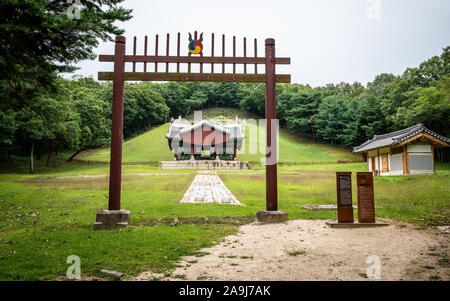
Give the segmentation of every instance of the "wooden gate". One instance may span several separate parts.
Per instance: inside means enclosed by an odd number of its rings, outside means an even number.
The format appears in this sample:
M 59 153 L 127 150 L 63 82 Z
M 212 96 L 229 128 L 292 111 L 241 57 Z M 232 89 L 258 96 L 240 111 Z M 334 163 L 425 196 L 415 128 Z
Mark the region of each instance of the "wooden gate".
M 266 119 L 268 125 L 272 124 L 272 120 L 276 120 L 276 93 L 275 89 L 276 83 L 290 83 L 292 76 L 276 74 L 275 69 L 275 64 L 290 64 L 290 58 L 276 58 L 275 53 L 275 39 L 265 39 L 265 57 L 257 57 L 257 39 L 254 39 L 254 56 L 247 56 L 247 39 L 243 37 L 243 57 L 236 57 L 236 36 L 232 40 L 232 56 L 226 56 L 225 45 L 225 35 L 222 35 L 222 51 L 221 56 L 215 56 L 215 37 L 212 33 L 210 42 L 211 56 L 203 56 L 203 32 L 199 37 L 196 31 L 193 38 L 189 33 L 189 49 L 184 48 L 188 54 L 187 56 L 180 56 L 180 33 L 177 34 L 177 56 L 170 56 L 170 34 L 166 35 L 166 50 L 164 56 L 159 55 L 159 36 L 155 35 L 154 46 L 154 55 L 148 55 L 148 37 L 146 36 L 144 42 L 144 55 L 136 55 L 137 39 L 133 38 L 133 55 L 126 55 L 126 37 L 117 35 L 115 42 L 115 55 L 99 55 L 99 62 L 114 62 L 114 72 L 98 72 L 98 80 L 113 80 L 112 128 L 108 210 L 120 210 L 122 165 L 123 112 L 124 98 L 124 81 L 191 81 L 214 82 L 235 82 L 266 83 Z M 269 211 L 278 211 L 277 176 L 277 160 L 272 164 L 266 164 L 266 206 Z M 266 157 L 277 158 L 276 142 L 272 148 L 271 142 L 276 140 L 276 132 L 271 132 L 271 127 L 267 125 L 267 148 L 272 153 L 267 153 Z M 191 64 L 200 64 L 199 73 L 191 72 Z M 188 64 L 188 73 L 180 73 L 180 64 Z M 203 73 L 203 64 L 211 64 L 211 73 Z M 125 63 L 132 63 L 132 72 L 125 72 Z M 225 73 L 225 64 L 232 64 L 232 73 Z M 261 63 L 265 65 L 265 72 L 258 74 L 258 67 Z M 243 67 L 244 73 L 236 73 L 236 67 L 240 63 Z M 247 72 L 247 65 L 254 65 L 254 71 L 253 75 Z M 143 63 L 143 72 L 136 72 L 137 63 Z M 176 72 L 169 72 L 169 64 L 176 64 Z M 154 64 L 154 72 L 147 72 L 149 64 Z M 215 73 L 216 64 L 221 66 L 221 72 Z M 163 65 L 163 72 L 159 71 L 159 65 Z

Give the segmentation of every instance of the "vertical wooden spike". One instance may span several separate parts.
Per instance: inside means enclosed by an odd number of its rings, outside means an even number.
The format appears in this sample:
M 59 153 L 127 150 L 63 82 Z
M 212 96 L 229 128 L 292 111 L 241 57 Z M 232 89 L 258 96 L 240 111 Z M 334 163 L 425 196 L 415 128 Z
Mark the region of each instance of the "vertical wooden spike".
M 233 36 L 233 57 L 236 57 L 236 38 L 237 37 Z M 233 74 L 237 73 L 236 72 L 236 65 L 237 64 L 233 63 Z
M 225 57 L 225 36 L 223 33 L 222 38 L 222 57 Z M 222 73 L 225 73 L 225 65 L 226 64 L 222 63 Z
M 200 63 L 200 73 L 203 73 L 203 63 Z M 203 48 L 202 51 L 200 53 L 200 57 L 203 57 Z M 203 33 L 201 34 L 200 35 L 199 39 L 202 39 Z
M 145 36 L 144 54 L 146 56 L 147 56 L 148 46 L 148 36 Z M 144 65 L 144 72 L 147 72 L 147 62 L 145 62 Z
M 255 37 L 254 42 L 254 56 L 256 59 L 257 55 L 257 40 Z M 255 74 L 258 74 L 258 66 L 259 65 L 255 64 Z
M 167 33 L 166 44 L 166 56 L 169 56 L 169 47 L 170 39 L 170 35 L 171 34 Z M 170 72 L 169 71 L 169 64 L 170 63 L 166 62 L 166 73 Z
M 137 42 L 137 38 L 138 37 L 134 36 L 133 43 L 133 55 L 136 56 L 136 50 Z M 136 62 L 133 62 L 132 72 L 136 72 Z
M 214 33 L 212 33 L 211 42 L 211 57 L 214 57 Z M 214 63 L 211 63 L 211 73 L 214 73 Z
M 180 34 L 178 31 L 177 38 L 177 56 L 180 56 Z M 181 72 L 180 71 L 180 64 L 181 63 L 177 62 L 177 73 Z
M 244 36 L 243 42 L 244 46 L 243 47 L 243 52 L 244 50 L 243 56 L 246 57 L 247 55 L 246 39 Z M 248 73 L 247 72 L 247 66 L 248 65 L 244 64 L 244 74 Z
M 158 56 L 158 52 L 159 38 L 158 33 L 155 37 L 155 56 Z M 155 72 L 158 72 L 158 64 L 159 63 L 155 62 Z
M 188 73 L 191 73 L 191 63 L 188 63 Z M 194 39 L 192 40 L 196 40 L 197 38 L 197 31 L 195 31 L 194 34 Z M 191 35 L 189 32 L 189 37 L 191 37 Z M 189 53 L 189 56 L 191 56 L 191 53 Z
M 197 40 L 198 39 L 197 35 L 197 31 L 195 31 L 194 34 L 194 40 Z

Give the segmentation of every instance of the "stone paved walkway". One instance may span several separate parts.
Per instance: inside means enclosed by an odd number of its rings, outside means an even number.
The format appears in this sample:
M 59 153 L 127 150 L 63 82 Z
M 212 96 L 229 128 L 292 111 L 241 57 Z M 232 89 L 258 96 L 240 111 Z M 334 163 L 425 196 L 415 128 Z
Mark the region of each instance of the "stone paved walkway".
M 227 204 L 242 205 L 224 184 L 215 171 L 199 171 L 192 183 L 184 195 L 180 203 L 216 203 Z

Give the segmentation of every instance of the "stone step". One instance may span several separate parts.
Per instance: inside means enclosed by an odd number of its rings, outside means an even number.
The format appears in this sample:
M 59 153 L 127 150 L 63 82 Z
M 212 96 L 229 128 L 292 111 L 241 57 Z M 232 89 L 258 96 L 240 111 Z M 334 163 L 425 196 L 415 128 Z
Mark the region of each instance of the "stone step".
M 201 170 L 252 170 L 252 166 L 246 161 L 225 161 L 221 160 L 207 161 L 183 160 L 179 161 L 159 161 L 159 169 L 164 170 L 176 169 Z

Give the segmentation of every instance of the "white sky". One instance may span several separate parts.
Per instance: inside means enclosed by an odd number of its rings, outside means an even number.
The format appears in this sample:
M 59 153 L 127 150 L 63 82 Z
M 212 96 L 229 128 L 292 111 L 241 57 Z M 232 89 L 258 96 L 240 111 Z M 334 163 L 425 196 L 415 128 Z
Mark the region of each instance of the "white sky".
M 133 19 L 119 25 L 126 30 L 128 55 L 132 50 L 132 37 L 136 35 L 138 39 L 138 54 L 143 54 L 143 43 L 145 34 L 149 36 L 149 54 L 154 55 L 154 35 L 159 34 L 159 55 L 165 55 L 166 34 L 171 33 L 171 55 L 175 55 L 176 33 L 181 31 L 181 55 L 187 55 L 188 33 L 196 30 L 204 33 L 204 54 L 210 56 L 211 33 L 215 33 L 216 55 L 221 55 L 221 35 L 226 34 L 227 56 L 232 54 L 231 46 L 233 34 L 237 39 L 237 56 L 242 55 L 242 38 L 247 37 L 247 55 L 253 55 L 253 38 L 258 38 L 258 56 L 264 56 L 264 38 L 276 38 L 276 55 L 282 57 L 291 57 L 291 66 L 277 66 L 277 73 L 292 74 L 292 82 L 316 86 L 331 83 L 358 81 L 365 84 L 381 73 L 401 74 L 407 67 L 414 67 L 432 56 L 442 54 L 442 48 L 450 45 L 450 0 L 281 0 L 277 1 L 261 0 L 193 0 L 189 1 L 175 0 L 127 0 L 123 3 L 124 7 L 133 9 Z M 81 69 L 74 73 L 97 78 L 97 71 L 112 71 L 112 64 L 95 61 L 82 61 L 78 65 Z M 114 43 L 100 43 L 96 54 L 113 54 Z M 159 71 L 165 70 L 165 65 L 159 64 Z M 377 3 L 379 3 L 379 18 L 377 18 Z M 209 67 L 205 67 L 204 72 L 209 72 Z M 148 71 L 153 71 L 153 66 L 149 67 Z M 222 67 L 216 67 L 216 73 Z M 249 67 L 248 73 L 254 70 Z M 262 64 L 259 70 L 264 70 Z

